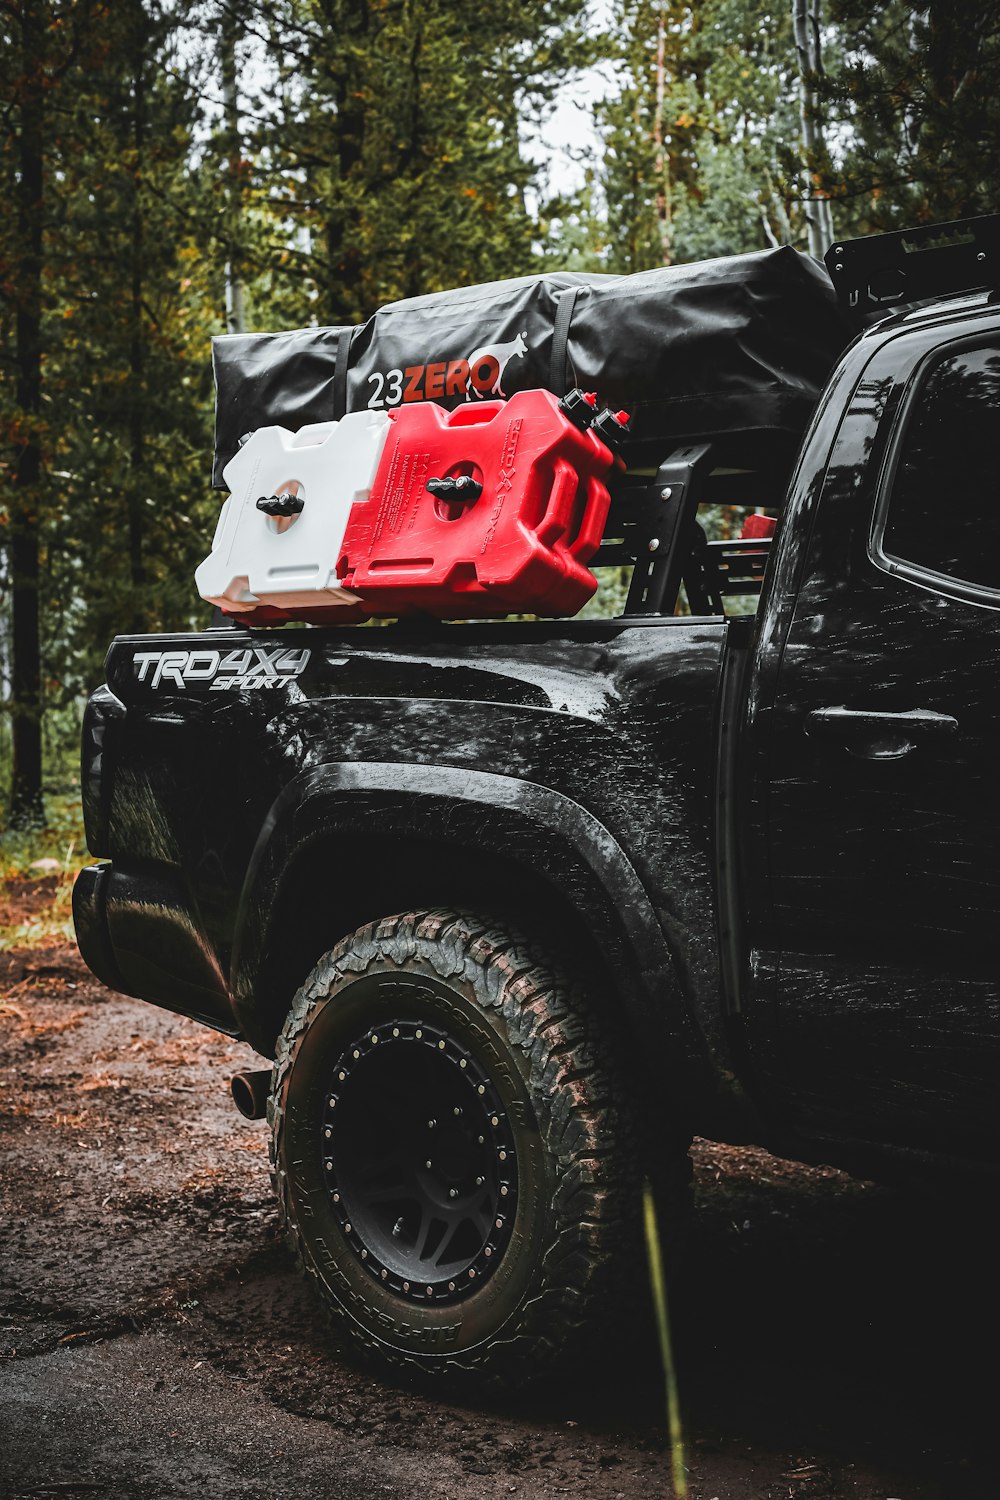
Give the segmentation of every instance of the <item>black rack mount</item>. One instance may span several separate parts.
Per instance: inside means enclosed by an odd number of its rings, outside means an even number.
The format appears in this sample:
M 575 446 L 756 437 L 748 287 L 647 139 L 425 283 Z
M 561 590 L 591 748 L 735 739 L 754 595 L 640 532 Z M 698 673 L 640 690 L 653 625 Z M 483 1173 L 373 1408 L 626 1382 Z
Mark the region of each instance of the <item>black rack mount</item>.
M 835 242 L 823 257 L 841 304 L 855 328 L 867 326 L 911 304 L 979 289 L 993 289 L 1000 281 L 1000 215 L 991 215 Z
M 752 505 L 764 503 L 759 475 L 725 473 L 720 495 L 712 493 L 720 486 L 714 446 L 708 442 L 677 448 L 661 463 L 652 479 L 625 475 L 612 485 L 612 500 L 603 540 L 590 566 L 634 566 L 624 613 L 626 617 L 660 617 L 673 614 L 682 582 L 692 614 L 722 615 L 724 595 L 760 593 L 770 544 L 768 538 L 709 542 L 697 519 L 698 505 L 716 503 Z

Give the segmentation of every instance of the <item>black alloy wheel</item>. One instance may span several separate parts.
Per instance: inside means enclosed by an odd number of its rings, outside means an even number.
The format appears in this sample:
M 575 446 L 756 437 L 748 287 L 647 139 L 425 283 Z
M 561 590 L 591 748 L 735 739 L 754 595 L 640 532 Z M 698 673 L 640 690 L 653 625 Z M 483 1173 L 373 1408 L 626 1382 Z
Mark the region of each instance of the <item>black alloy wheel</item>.
M 473 917 L 444 910 L 394 916 L 353 933 L 317 964 L 298 993 L 279 1042 L 270 1103 L 273 1174 L 289 1238 L 301 1268 L 354 1346 L 382 1366 L 439 1374 L 474 1372 L 493 1381 L 530 1378 L 566 1360 L 630 1307 L 649 1322 L 641 1224 L 641 1182 L 648 1163 L 628 1105 L 629 1083 L 617 1069 L 610 1033 L 585 990 L 523 939 Z M 687 1208 L 687 1143 L 674 1134 L 657 1173 L 662 1223 L 669 1237 Z
M 517 1165 L 512 1132 L 501 1095 L 473 1055 L 445 1030 L 422 1021 L 400 1019 L 367 1028 L 346 1047 L 334 1064 L 322 1125 L 322 1149 L 329 1193 L 343 1237 L 370 1275 L 400 1296 L 414 1301 L 454 1301 L 476 1291 L 501 1261 L 517 1211 Z

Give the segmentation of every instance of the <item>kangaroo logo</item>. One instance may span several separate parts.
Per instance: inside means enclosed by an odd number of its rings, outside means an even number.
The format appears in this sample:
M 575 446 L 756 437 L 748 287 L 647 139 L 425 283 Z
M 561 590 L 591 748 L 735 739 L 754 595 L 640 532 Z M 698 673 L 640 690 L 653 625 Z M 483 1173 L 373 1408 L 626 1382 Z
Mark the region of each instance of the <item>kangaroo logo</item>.
M 506 399 L 506 394 L 502 388 L 502 382 L 505 370 L 511 358 L 525 356 L 527 349 L 525 332 L 517 334 L 513 341 L 482 346 L 469 356 L 469 383 L 466 393 L 466 400 L 472 400 L 474 391 L 477 399 L 482 399 L 486 394 Z

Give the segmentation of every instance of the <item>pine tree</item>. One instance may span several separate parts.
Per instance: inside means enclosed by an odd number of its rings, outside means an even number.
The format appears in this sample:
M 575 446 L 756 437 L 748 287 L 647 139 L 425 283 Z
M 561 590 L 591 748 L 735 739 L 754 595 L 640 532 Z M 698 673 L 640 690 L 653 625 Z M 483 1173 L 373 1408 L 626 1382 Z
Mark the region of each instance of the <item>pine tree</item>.
M 823 179 L 831 174 L 826 142 L 822 98 L 824 75 L 820 21 L 820 0 L 793 0 L 792 10 L 795 47 L 798 65 L 801 107 L 802 152 L 809 184 L 803 198 L 810 253 L 821 259 L 833 241 L 833 223 L 828 194 L 822 188 Z
M 703 12 L 703 41 L 709 60 L 704 72 L 697 130 L 698 190 L 687 199 L 682 227 L 689 258 L 792 244 L 804 248 L 807 234 L 802 190 L 803 152 L 797 96 L 797 70 L 789 6 L 762 0 L 713 0 Z
M 789 11 L 760 0 L 711 0 L 698 7 L 669 0 L 631 0 L 624 10 L 612 52 L 617 58 L 622 88 L 601 110 L 606 148 L 602 176 L 609 232 L 608 269 L 628 271 L 676 260 L 690 260 L 801 241 L 804 236 L 795 86 L 796 70 Z
M 855 0 L 832 0 L 832 15 L 841 35 L 845 61 L 826 78 L 825 94 L 840 120 L 840 133 L 848 142 L 841 169 L 829 173 L 829 186 L 840 202 L 838 226 L 841 232 L 861 233 L 996 211 L 1000 206 L 1000 4 L 995 0 L 935 0 L 913 8 L 894 0 L 874 7 Z
M 2 517 L 6 556 L 5 573 L 10 593 L 11 767 L 9 814 L 13 824 L 32 825 L 42 819 L 42 621 L 40 598 L 44 530 L 49 519 L 46 468 L 49 422 L 46 410 L 46 318 L 53 243 L 54 186 L 65 151 L 65 122 L 76 70 L 89 43 L 91 14 L 86 0 L 7 0 L 4 6 L 5 28 L 0 34 L 0 93 L 7 104 L 0 119 L 0 165 L 5 199 L 15 210 L 0 217 L 0 294 L 6 338 L 0 385 L 0 416 L 4 433 L 7 503 Z
M 118 631 L 187 625 L 204 613 L 189 582 L 216 510 L 208 486 L 210 401 L 209 335 L 216 329 L 211 269 L 198 252 L 208 220 L 201 183 L 191 170 L 198 93 L 175 46 L 172 16 L 155 0 L 121 0 L 117 5 L 27 6 L 4 58 L 16 108 L 2 158 L 12 197 L 23 198 L 19 224 L 0 223 L 6 358 L 0 390 L 4 422 L 13 451 L 8 487 L 7 572 L 12 584 L 12 817 L 21 821 L 41 817 L 42 716 L 95 684 L 109 637 Z M 39 79 L 40 105 L 32 103 L 32 78 Z M 33 49 L 39 59 L 33 74 L 26 62 Z
M 536 230 L 524 199 L 535 170 L 523 152 L 523 114 L 542 105 L 572 59 L 571 30 L 584 11 L 584 0 L 547 0 L 539 5 L 503 0 L 483 10 L 432 0 L 289 0 L 269 10 L 274 53 L 282 59 L 271 120 L 254 141 L 258 180 L 269 185 L 256 200 L 270 218 L 272 242 L 254 316 L 260 321 L 357 323 L 383 301 L 525 272 L 537 261 Z
M 678 202 L 692 187 L 696 163 L 687 131 L 694 118 L 702 61 L 696 42 L 700 27 L 693 7 L 673 0 L 630 0 L 623 8 L 610 51 L 622 80 L 619 92 L 598 110 L 604 138 L 603 184 L 608 224 L 608 269 L 628 272 L 672 262 L 676 257 L 675 215 Z
M 53 336 L 52 365 L 61 444 L 62 526 L 50 541 L 53 623 L 62 619 L 61 670 L 55 676 L 64 691 L 77 691 L 94 671 L 110 634 L 190 625 L 199 608 L 190 579 L 214 505 L 206 482 L 210 471 L 210 334 L 223 328 L 216 298 L 221 268 L 201 256 L 215 202 L 192 169 L 199 81 L 188 76 L 169 9 L 155 0 L 120 0 L 100 15 L 100 59 L 79 81 L 74 120 L 77 148 L 61 182 L 66 256 L 59 269 L 58 340 Z

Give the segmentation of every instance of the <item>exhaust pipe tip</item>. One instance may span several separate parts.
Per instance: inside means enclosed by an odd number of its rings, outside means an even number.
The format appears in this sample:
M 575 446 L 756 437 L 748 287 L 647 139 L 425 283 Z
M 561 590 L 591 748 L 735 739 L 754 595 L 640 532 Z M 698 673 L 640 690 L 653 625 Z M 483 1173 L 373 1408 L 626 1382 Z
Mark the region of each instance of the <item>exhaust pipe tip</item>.
M 255 1071 L 238 1073 L 232 1077 L 230 1087 L 236 1107 L 245 1118 L 253 1120 L 265 1118 L 272 1074 L 270 1070 Z

